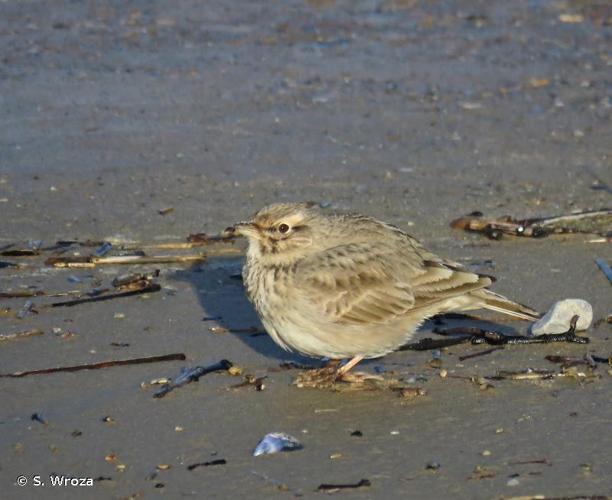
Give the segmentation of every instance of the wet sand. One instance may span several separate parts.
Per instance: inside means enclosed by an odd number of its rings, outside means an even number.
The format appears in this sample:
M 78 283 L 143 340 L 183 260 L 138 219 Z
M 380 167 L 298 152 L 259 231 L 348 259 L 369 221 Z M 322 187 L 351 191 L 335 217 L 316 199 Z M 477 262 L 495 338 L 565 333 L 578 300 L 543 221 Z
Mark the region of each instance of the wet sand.
M 493 289 L 542 310 L 560 298 L 581 297 L 592 303 L 596 320 L 611 314 L 612 289 L 593 259 L 612 259 L 610 244 L 586 244 L 587 237 L 489 240 L 448 228 L 451 219 L 478 209 L 488 215 L 539 216 L 610 206 L 612 177 L 610 154 L 611 9 L 604 2 L 341 2 L 313 0 L 281 3 L 223 2 L 112 2 L 105 5 L 62 2 L 7 2 L 0 4 L 0 247 L 14 241 L 117 238 L 147 242 L 182 240 L 190 233 L 215 233 L 271 201 L 310 199 L 374 215 L 408 230 L 434 251 L 499 278 Z M 0 380 L 0 498 L 144 498 L 315 497 L 321 483 L 347 484 L 369 479 L 371 487 L 335 493 L 350 498 L 509 498 L 519 496 L 572 497 L 612 495 L 610 367 L 598 365 L 596 380 L 498 381 L 486 392 L 465 379 L 439 377 L 440 369 L 430 367 L 431 352 L 400 352 L 364 364 L 362 370 L 393 372 L 428 393 L 408 402 L 389 392 L 335 392 L 293 388 L 296 370 L 276 371 L 282 361 L 310 362 L 280 350 L 266 335 L 210 332 L 209 327 L 262 328 L 234 276 L 240 269 L 240 259 L 212 259 L 204 264 L 61 270 L 43 266 L 41 258 L 0 258 L 4 262 L 31 262 L 27 268 L 0 268 L 0 290 L 28 287 L 46 291 L 90 290 L 97 280 L 106 286 L 117 274 L 160 268 L 161 292 L 66 308 L 44 309 L 45 296 L 32 299 L 38 314 L 0 317 L 0 335 L 37 328 L 45 335 L 0 343 L 1 373 L 181 352 L 188 360 Z M 494 375 L 498 370 L 559 369 L 545 355 L 612 355 L 612 325 L 600 322 L 588 332 L 590 345 L 513 346 L 462 362 L 458 358 L 487 347 L 464 345 L 442 351 L 442 367 L 452 376 Z M 267 375 L 265 391 L 228 389 L 242 379 L 222 373 L 209 375 L 156 400 L 151 379 L 176 376 L 182 367 L 212 363 L 225 358 L 258 377 Z M 271 431 L 289 432 L 303 442 L 303 450 L 260 457 L 250 456 L 260 437 Z M 97 479 L 91 487 L 32 486 L 34 474 L 46 481 L 51 473 Z M 20 310 L 26 299 L 1 299 L 0 309 Z M 222 459 L 227 463 L 188 470 L 190 464 Z M 29 485 L 15 486 L 17 476 L 26 475 Z M 527 325 L 519 323 L 510 326 L 523 333 Z M 30 419 L 36 412 L 47 424 Z M 432 335 L 425 329 L 414 340 Z

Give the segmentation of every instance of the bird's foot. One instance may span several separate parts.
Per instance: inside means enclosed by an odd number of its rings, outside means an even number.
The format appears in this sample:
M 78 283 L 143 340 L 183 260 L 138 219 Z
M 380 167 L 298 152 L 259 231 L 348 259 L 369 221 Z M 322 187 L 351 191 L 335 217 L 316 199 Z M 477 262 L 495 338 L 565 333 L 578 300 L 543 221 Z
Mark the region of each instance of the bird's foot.
M 338 378 L 337 367 L 335 366 L 327 366 L 320 368 L 307 370 L 299 373 L 293 382 L 293 384 L 300 388 L 304 387 L 315 388 L 328 388 L 333 386 L 336 382 Z
M 340 390 L 357 390 L 390 389 L 396 387 L 399 381 L 395 379 L 386 379 L 380 375 L 376 375 L 364 372 L 357 372 L 339 373 L 337 368 L 328 366 L 323 368 L 304 371 L 299 374 L 294 381 L 293 384 L 301 388 L 311 388 Z

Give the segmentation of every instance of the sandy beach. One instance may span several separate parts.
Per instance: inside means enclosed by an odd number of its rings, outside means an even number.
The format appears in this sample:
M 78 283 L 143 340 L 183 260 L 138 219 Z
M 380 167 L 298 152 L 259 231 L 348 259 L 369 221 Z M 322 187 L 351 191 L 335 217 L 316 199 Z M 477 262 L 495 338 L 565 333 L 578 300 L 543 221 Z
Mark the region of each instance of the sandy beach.
M 195 2 L 83 2 L 0 2 L 0 251 L 42 247 L 39 255 L 0 255 L 0 291 L 20 297 L 0 296 L 0 370 L 0 374 L 182 353 L 186 359 L 0 379 L 0 497 L 4 499 L 65 498 L 270 498 L 313 497 L 449 499 L 606 498 L 612 497 L 612 366 L 579 364 L 571 376 L 532 380 L 481 380 L 505 370 L 563 370 L 545 356 L 612 357 L 612 286 L 594 262 L 597 257 L 612 263 L 611 243 L 589 243 L 593 235 L 489 239 L 449 227 L 454 218 L 476 211 L 488 216 L 540 217 L 612 206 L 612 7 L 606 1 L 379 1 Z M 425 396 L 403 398 L 393 391 L 334 391 L 296 388 L 291 382 L 300 371 L 282 363 L 318 364 L 284 351 L 265 334 L 239 280 L 244 242 L 176 250 L 154 248 L 161 243 L 184 242 L 191 233 L 216 234 L 270 202 L 315 200 L 331 211 L 359 211 L 395 224 L 418 238 L 434 252 L 498 279 L 492 289 L 544 312 L 556 300 L 574 296 L 591 302 L 595 313 L 588 344 L 509 345 L 485 355 L 461 359 L 491 346 L 465 344 L 434 352 L 403 351 L 363 363 L 360 368 L 424 389 Z M 126 241 L 150 255 L 190 255 L 230 247 L 233 253 L 203 261 L 61 269 L 44 264 L 49 255 L 90 255 L 105 241 L 114 241 L 113 256 Z M 62 307 L 49 306 L 99 289 L 114 290 L 112 279 L 130 273 L 154 273 L 158 291 Z M 215 363 L 229 359 L 242 373 L 214 372 L 156 399 L 159 379 L 176 379 L 182 368 Z M 297 437 L 303 449 L 254 458 L 253 449 L 266 433 L 279 431 Z M 48 476 L 83 478 L 89 485 L 53 486 Z M 525 334 L 527 322 L 498 324 L 504 334 Z M 249 385 L 236 388 L 246 374 L 262 378 L 263 391 Z M 56 241 L 99 242 L 60 249 Z M 415 338 L 435 337 L 429 322 Z M 1 337 L 32 330 L 39 332 L 16 340 Z

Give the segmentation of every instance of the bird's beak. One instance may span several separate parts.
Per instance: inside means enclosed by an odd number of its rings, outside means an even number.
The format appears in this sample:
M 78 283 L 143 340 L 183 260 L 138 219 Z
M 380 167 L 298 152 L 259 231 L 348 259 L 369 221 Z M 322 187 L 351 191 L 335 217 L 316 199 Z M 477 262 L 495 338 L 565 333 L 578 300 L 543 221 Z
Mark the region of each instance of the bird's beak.
M 244 236 L 248 238 L 260 238 L 260 232 L 257 226 L 251 222 L 239 222 L 232 227 L 228 228 L 223 232 L 230 233 L 237 236 Z

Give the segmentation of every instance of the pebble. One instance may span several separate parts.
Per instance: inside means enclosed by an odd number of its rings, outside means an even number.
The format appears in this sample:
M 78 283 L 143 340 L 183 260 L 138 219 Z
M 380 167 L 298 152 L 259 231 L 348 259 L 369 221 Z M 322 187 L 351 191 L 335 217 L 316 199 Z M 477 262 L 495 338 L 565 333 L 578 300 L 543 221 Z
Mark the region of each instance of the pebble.
M 530 329 L 531 334 L 536 336 L 546 334 L 557 334 L 566 332 L 569 328 L 571 318 L 575 315 L 579 316 L 576 329 L 580 331 L 588 329 L 591 324 L 593 317 L 593 311 L 592 307 L 587 301 L 580 299 L 565 299 L 555 303 L 542 318 L 533 323 Z

